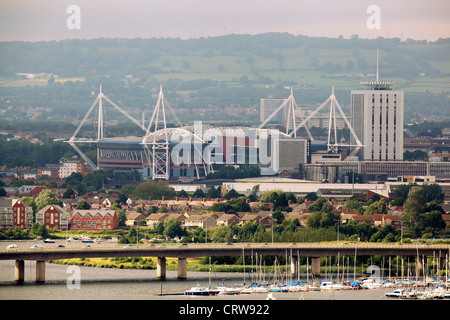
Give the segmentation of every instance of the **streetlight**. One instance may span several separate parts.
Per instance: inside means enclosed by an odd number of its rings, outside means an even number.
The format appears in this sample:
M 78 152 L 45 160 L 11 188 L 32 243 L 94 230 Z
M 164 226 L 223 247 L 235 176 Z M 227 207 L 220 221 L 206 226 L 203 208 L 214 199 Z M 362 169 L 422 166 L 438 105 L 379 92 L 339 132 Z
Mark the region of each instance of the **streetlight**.
M 336 220 L 336 219 L 333 220 L 338 222 L 337 231 L 337 244 L 339 244 L 339 227 L 341 219 L 340 220 L 340 216 L 339 214 L 339 219 Z

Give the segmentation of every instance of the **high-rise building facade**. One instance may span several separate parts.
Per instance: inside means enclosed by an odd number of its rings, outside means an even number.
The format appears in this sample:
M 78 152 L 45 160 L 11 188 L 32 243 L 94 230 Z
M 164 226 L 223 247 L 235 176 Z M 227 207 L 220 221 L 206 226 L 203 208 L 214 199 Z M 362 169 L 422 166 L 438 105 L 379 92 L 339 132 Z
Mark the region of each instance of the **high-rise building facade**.
M 367 90 L 355 90 L 351 91 L 351 124 L 356 134 L 363 145 L 357 154 L 361 160 L 403 160 L 403 136 L 404 92 L 390 89 L 393 83 L 388 81 L 377 81 L 369 81 L 361 83 L 367 86 Z M 353 140 L 351 144 L 356 144 Z

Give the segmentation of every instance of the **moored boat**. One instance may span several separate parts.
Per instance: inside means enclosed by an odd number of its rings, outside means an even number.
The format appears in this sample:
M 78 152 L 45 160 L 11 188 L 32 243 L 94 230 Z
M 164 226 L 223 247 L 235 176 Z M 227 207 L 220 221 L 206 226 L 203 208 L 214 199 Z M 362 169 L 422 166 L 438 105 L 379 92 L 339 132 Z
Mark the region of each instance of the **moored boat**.
M 212 289 L 208 287 L 204 287 L 198 286 L 197 287 L 193 287 L 190 289 L 185 291 L 185 295 L 193 295 L 208 296 L 215 295 L 219 294 L 220 290 L 216 289 Z

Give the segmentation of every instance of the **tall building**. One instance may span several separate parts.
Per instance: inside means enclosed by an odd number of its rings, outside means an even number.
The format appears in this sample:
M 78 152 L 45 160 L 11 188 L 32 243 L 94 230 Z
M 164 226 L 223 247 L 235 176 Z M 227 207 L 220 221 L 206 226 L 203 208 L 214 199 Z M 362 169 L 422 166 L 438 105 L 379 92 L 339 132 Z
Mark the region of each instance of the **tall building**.
M 263 122 L 284 102 L 285 102 L 285 99 L 260 99 L 260 121 Z M 272 117 L 271 121 L 269 122 L 273 123 L 282 124 L 286 122 L 287 114 L 287 108 L 283 108 L 283 110 Z
M 356 134 L 363 145 L 357 154 L 361 160 L 403 160 L 403 133 L 404 111 L 404 91 L 392 90 L 393 81 L 380 81 L 378 78 L 378 60 L 377 65 L 376 81 L 370 81 L 362 82 L 363 85 L 367 86 L 367 90 L 355 90 L 351 91 L 351 124 Z M 351 143 L 355 144 L 353 137 Z

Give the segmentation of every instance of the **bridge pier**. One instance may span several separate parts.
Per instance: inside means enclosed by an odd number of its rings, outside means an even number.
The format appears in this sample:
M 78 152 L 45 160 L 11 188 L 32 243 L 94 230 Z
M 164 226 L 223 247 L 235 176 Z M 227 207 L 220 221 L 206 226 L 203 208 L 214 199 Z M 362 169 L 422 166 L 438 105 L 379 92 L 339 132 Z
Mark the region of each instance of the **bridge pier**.
M 39 283 L 44 283 L 45 281 L 45 261 L 36 261 L 36 282 Z
M 157 274 L 156 278 L 159 280 L 164 280 L 166 277 L 166 258 L 164 257 L 158 257 L 157 260 Z
M 18 284 L 23 284 L 24 280 L 24 270 L 25 272 L 24 260 L 16 260 L 15 263 L 15 283 Z
M 312 275 L 315 276 L 320 276 L 320 257 L 312 257 L 311 260 Z
M 185 280 L 187 277 L 187 259 L 185 258 L 178 258 L 178 279 L 181 280 Z

